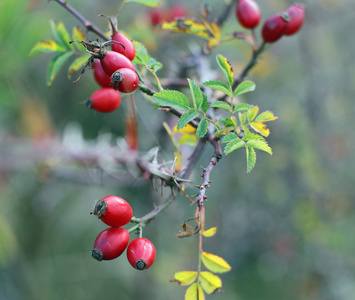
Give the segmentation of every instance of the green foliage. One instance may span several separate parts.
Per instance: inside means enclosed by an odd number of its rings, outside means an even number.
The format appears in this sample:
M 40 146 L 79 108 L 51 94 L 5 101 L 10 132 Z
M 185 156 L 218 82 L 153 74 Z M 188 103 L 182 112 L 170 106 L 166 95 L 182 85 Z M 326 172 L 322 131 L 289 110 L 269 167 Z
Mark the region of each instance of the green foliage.
M 79 49 L 79 53 L 76 49 L 73 44 L 69 44 L 70 40 L 79 40 L 84 40 L 84 37 L 80 28 L 74 28 L 73 30 L 72 39 L 71 39 L 69 34 L 67 30 L 62 22 L 58 22 L 50 21 L 50 23 L 55 40 L 48 39 L 43 41 L 38 42 L 31 50 L 29 54 L 30 56 L 35 55 L 42 53 L 51 53 L 56 54 L 50 61 L 48 65 L 47 72 L 46 81 L 48 86 L 51 86 L 58 73 L 68 60 L 74 55 L 82 55 L 73 61 L 74 62 L 69 66 L 68 71 L 68 76 L 69 78 L 79 70 L 85 63 L 88 59 L 89 55 L 82 56 L 83 50 L 82 46 Z

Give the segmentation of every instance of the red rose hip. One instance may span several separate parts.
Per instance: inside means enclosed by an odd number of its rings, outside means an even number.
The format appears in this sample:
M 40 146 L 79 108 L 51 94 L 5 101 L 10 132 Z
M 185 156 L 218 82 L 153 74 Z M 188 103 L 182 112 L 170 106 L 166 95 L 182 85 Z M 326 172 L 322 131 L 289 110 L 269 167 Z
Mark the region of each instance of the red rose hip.
M 138 86 L 139 82 L 139 80 L 138 76 L 135 71 L 132 70 L 127 68 L 122 68 L 113 73 L 111 77 L 111 86 L 115 89 L 123 93 L 130 93 L 136 90 Z
M 129 233 L 126 229 L 122 228 L 107 228 L 100 233 L 95 240 L 94 245 L 92 252 L 92 257 L 99 261 L 106 260 L 110 260 L 114 259 L 118 257 L 123 253 L 127 246 L 129 242 Z
M 288 26 L 286 30 L 285 35 L 289 36 L 294 34 L 298 32 L 302 26 L 305 18 L 304 6 L 301 4 L 296 3 L 291 6 L 287 8 L 285 12 L 289 15 L 290 19 L 288 23 Z
M 101 65 L 100 60 L 95 60 L 94 65 L 93 63 L 94 77 L 95 79 L 98 84 L 103 87 L 109 87 L 111 83 L 111 78 L 106 74 Z
M 127 257 L 129 262 L 132 266 L 134 268 L 138 270 L 144 270 L 149 268 L 154 262 L 156 254 L 156 251 L 154 246 L 150 240 L 143 238 L 136 238 L 128 245 L 127 252 Z
M 93 214 L 103 221 L 106 225 L 113 227 L 120 227 L 130 222 L 133 215 L 132 207 L 123 199 L 119 197 L 114 195 L 110 195 L 103 198 L 95 203 Z
M 238 20 L 241 25 L 246 28 L 251 29 L 256 27 L 259 23 L 261 18 L 261 14 L 260 9 L 258 5 L 255 1 L 251 0 L 239 0 L 237 4 L 235 13 Z
M 275 42 L 281 38 L 283 36 L 287 29 L 289 17 L 288 14 L 283 13 L 281 14 L 277 14 L 272 16 L 267 19 L 266 20 L 263 25 L 261 34 L 264 41 L 264 42 L 271 43 Z
M 114 51 L 107 51 L 105 55 L 100 59 L 101 64 L 103 69 L 108 76 L 110 76 L 116 71 L 119 69 L 124 68 L 128 68 L 134 71 L 136 69 L 135 68 L 132 62 L 125 56 L 124 55 Z
M 121 100 L 121 96 L 119 92 L 110 87 L 104 87 L 100 89 L 95 91 L 90 97 L 90 98 L 86 100 L 86 106 L 97 111 L 105 113 L 111 112 L 115 110 L 120 106 Z

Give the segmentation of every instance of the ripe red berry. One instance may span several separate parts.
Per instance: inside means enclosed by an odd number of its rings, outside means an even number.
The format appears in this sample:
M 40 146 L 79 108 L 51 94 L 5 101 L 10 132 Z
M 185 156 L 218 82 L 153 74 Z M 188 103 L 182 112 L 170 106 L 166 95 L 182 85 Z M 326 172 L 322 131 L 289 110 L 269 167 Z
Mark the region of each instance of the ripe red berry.
M 236 9 L 235 13 L 238 20 L 241 25 L 246 28 L 251 29 L 256 27 L 259 23 L 261 18 L 261 14 L 260 9 L 258 5 L 255 1 L 251 0 L 239 0 Z
M 104 87 L 100 89 L 95 91 L 90 97 L 90 98 L 86 100 L 86 106 L 97 111 L 105 113 L 111 112 L 115 110 L 120 106 L 121 100 L 121 96 L 119 92 L 110 87 Z
M 94 245 L 92 252 L 92 257 L 98 261 L 107 260 L 111 260 L 116 258 L 122 254 L 126 248 L 129 242 L 129 237 L 130 239 L 129 233 L 126 229 L 122 228 L 107 228 L 100 233 L 95 240 Z
M 109 87 L 111 83 L 111 79 L 104 71 L 101 65 L 100 60 L 95 60 L 94 65 L 93 63 L 94 77 L 97 83 L 103 87 Z
M 166 20 L 170 22 L 176 19 L 181 19 L 186 17 L 187 15 L 187 8 L 182 4 L 181 4 L 178 3 L 173 5 L 168 9 L 166 18 L 168 19 Z
M 120 227 L 126 224 L 132 219 L 133 213 L 131 206 L 123 199 L 119 197 L 114 195 L 110 195 L 103 198 L 95 203 L 95 205 L 93 213 L 105 223 L 109 226 L 114 227 Z
M 135 69 L 134 65 L 133 64 L 127 57 L 120 53 L 113 51 L 107 51 L 105 55 L 100 59 L 101 64 L 103 69 L 108 76 L 110 76 L 116 71 L 119 69 L 124 68 L 128 68 L 134 71 Z
M 136 90 L 138 86 L 139 82 L 139 80 L 138 76 L 135 71 L 132 70 L 127 68 L 122 68 L 113 73 L 111 77 L 111 86 L 115 89 L 123 93 L 130 93 Z
M 128 245 L 127 252 L 127 257 L 129 262 L 132 266 L 134 268 L 138 270 L 144 270 L 149 268 L 154 262 L 156 254 L 156 251 L 154 246 L 150 240 L 143 238 L 136 238 Z
M 305 16 L 304 7 L 302 4 L 297 4 L 297 3 L 287 8 L 285 12 L 289 14 L 290 19 L 288 23 L 288 26 L 285 35 L 289 36 L 294 34 L 299 31 L 303 24 Z
M 264 42 L 271 43 L 275 42 L 281 38 L 283 36 L 287 29 L 289 17 L 287 14 L 283 13 L 281 14 L 277 14 L 270 17 L 265 21 L 261 32 Z
M 164 13 L 162 9 L 160 8 L 153 8 L 148 11 L 148 13 L 150 18 L 150 22 L 152 26 L 155 26 L 163 22 L 164 18 Z
M 114 41 L 121 43 L 122 44 L 114 43 L 111 45 L 111 49 L 116 52 L 120 53 L 124 55 L 129 59 L 132 60 L 134 59 L 136 54 L 134 45 L 133 44 L 131 40 L 123 34 L 119 32 L 118 32 L 114 34 L 113 34 L 111 38 Z

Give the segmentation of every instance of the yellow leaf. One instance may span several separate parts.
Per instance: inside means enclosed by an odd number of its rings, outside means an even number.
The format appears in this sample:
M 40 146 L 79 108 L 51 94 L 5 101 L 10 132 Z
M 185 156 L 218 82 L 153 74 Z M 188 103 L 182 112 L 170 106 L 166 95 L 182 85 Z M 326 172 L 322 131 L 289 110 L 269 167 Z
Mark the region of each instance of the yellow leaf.
M 211 294 L 213 293 L 222 287 L 222 282 L 220 278 L 210 272 L 205 271 L 200 273 L 199 281 L 203 289 L 207 294 Z
M 183 271 L 181 272 L 176 272 L 174 275 L 174 280 L 172 281 L 177 281 L 180 285 L 184 286 L 192 284 L 196 279 L 197 277 L 197 272 L 195 271 Z
M 255 131 L 261 134 L 266 137 L 270 134 L 270 130 L 268 129 L 267 125 L 263 124 L 265 123 L 259 122 L 252 122 L 250 125 Z
M 196 132 L 196 128 L 194 127 L 190 124 L 188 124 L 188 125 L 181 129 L 177 130 L 177 124 L 173 129 L 173 133 L 184 134 L 195 134 Z
M 231 268 L 231 266 L 222 258 L 216 255 L 210 253 L 204 252 L 202 252 L 201 255 L 202 260 L 206 268 L 213 272 L 218 273 L 223 273 L 229 271 Z
M 211 237 L 215 235 L 217 231 L 217 227 L 213 227 L 211 228 L 207 230 L 206 230 L 202 233 L 204 237 Z
M 31 50 L 29 54 L 29 56 L 36 55 L 34 54 L 42 53 L 46 52 L 51 53 L 65 52 L 66 51 L 65 47 L 64 47 L 58 43 L 52 40 L 43 40 L 45 41 L 38 42 Z
M 255 107 L 251 110 L 249 110 L 247 115 L 248 119 L 249 122 L 253 121 L 257 115 L 259 111 L 259 107 L 257 106 L 253 106 Z
M 205 297 L 203 291 L 201 287 L 198 283 L 193 283 L 186 291 L 185 296 L 185 300 L 205 300 Z

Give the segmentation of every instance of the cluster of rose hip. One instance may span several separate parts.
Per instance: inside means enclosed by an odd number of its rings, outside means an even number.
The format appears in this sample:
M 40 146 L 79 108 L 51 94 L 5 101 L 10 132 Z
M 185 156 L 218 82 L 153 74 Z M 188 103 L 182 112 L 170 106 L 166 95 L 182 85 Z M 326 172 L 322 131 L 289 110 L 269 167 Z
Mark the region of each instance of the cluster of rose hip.
M 136 54 L 134 46 L 130 39 L 118 31 L 109 18 L 112 29 L 112 33 L 111 40 L 104 43 L 79 41 L 84 45 L 86 49 L 91 55 L 88 64 L 94 69 L 94 77 L 97 83 L 102 87 L 94 92 L 86 102 L 86 106 L 97 111 L 106 113 L 114 111 L 120 106 L 121 100 L 121 93 L 130 93 L 136 90 L 139 84 L 139 77 L 135 71 L 135 67 L 132 61 L 135 57 Z M 112 51 L 106 50 L 105 46 L 111 46 Z
M 127 247 L 127 258 L 132 267 L 139 270 L 144 270 L 149 268 L 154 262 L 156 254 L 155 248 L 151 241 L 145 238 L 141 237 L 136 238 L 129 244 L 130 234 L 126 229 L 122 227 L 131 221 L 133 214 L 131 206 L 123 199 L 117 196 L 111 195 L 103 198 L 95 203 L 94 209 L 92 213 L 98 217 L 103 222 L 110 227 L 102 231 L 96 238 L 92 252 L 92 257 L 99 261 L 106 260 L 111 260 L 120 257 Z
M 188 11 L 186 7 L 181 3 L 177 3 L 167 7 L 163 8 L 161 7 L 157 7 L 149 10 L 149 14 L 151 25 L 154 26 L 160 24 L 165 21 L 167 22 L 171 22 L 177 19 L 185 18 L 188 14 Z
M 299 31 L 303 24 L 305 15 L 303 5 L 296 3 L 287 8 L 284 12 L 273 15 L 266 19 L 262 27 L 261 34 L 263 41 L 267 43 L 273 43 L 280 39 L 284 35 L 288 36 L 294 34 Z M 235 13 L 238 20 L 241 25 L 246 28 L 251 29 L 255 28 L 259 24 L 261 17 L 260 9 L 257 3 L 253 0 L 239 0 L 237 4 Z

